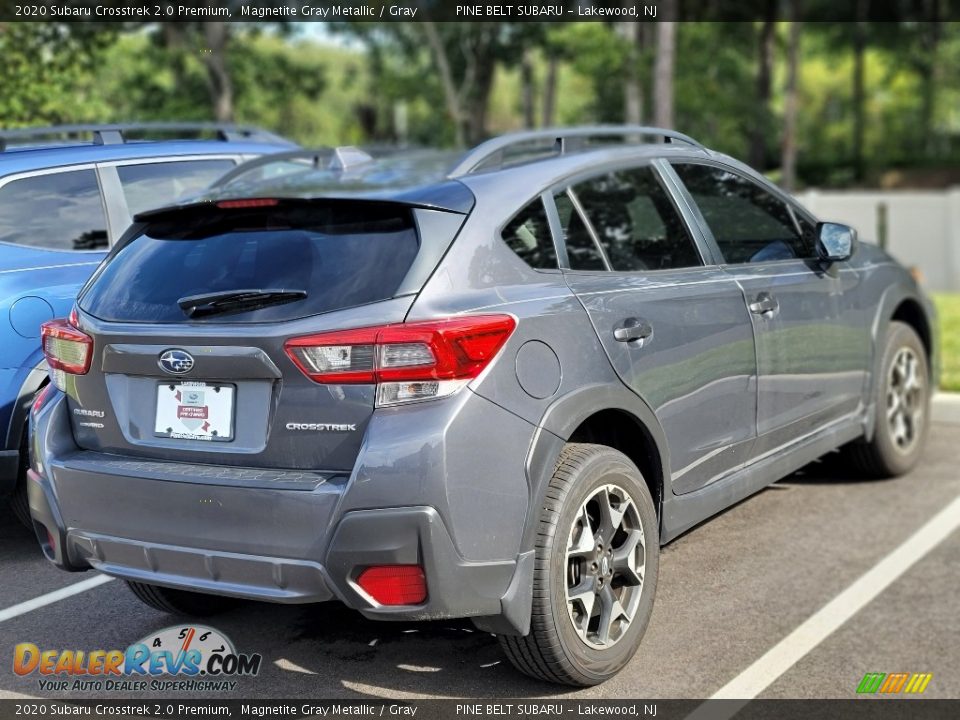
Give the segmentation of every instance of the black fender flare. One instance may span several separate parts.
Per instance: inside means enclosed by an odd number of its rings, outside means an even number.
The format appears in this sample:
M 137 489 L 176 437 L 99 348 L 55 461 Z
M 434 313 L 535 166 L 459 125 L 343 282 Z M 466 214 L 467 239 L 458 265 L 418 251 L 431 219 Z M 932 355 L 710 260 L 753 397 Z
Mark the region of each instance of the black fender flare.
M 482 630 L 499 634 L 523 636 L 529 632 L 532 608 L 533 577 L 535 564 L 534 551 L 539 512 L 561 451 L 574 431 L 589 417 L 600 411 L 618 410 L 631 416 L 644 426 L 652 438 L 658 452 L 662 472 L 661 503 L 665 494 L 670 491 L 669 451 L 663 428 L 650 406 L 615 378 L 605 382 L 586 385 L 564 395 L 547 407 L 535 432 L 525 460 L 525 472 L 530 498 L 515 572 L 507 592 L 501 599 L 501 615 L 474 619 L 474 624 Z
M 898 283 L 885 288 L 879 299 L 870 327 L 871 343 L 870 373 L 865 383 L 863 396 L 869 410 L 880 371 L 879 365 L 883 351 L 882 345 L 884 337 L 896 310 L 904 301 L 914 302 L 923 310 L 930 334 L 931 352 L 928 361 L 931 373 L 931 382 L 935 382 L 937 368 L 936 323 L 927 310 L 928 304 L 920 294 L 903 283 Z M 865 438 L 869 440 L 873 435 L 875 418 L 873 412 L 867 412 L 866 417 Z
M 544 412 L 527 454 L 525 470 L 530 493 L 527 518 L 521 542 L 521 552 L 531 550 L 534 546 L 538 513 L 562 448 L 577 428 L 589 417 L 601 411 L 617 410 L 631 416 L 646 429 L 652 439 L 659 457 L 662 473 L 660 493 L 661 502 L 670 489 L 670 459 L 668 443 L 660 421 L 647 403 L 617 380 L 613 382 L 597 383 L 582 386 L 554 401 Z

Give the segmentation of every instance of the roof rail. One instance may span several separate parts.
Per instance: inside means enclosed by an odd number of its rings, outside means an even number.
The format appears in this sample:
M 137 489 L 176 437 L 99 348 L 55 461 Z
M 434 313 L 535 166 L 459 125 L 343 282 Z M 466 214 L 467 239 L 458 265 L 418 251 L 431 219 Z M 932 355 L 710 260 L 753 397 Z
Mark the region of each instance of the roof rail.
M 526 145 L 532 145 L 540 141 L 551 142 L 550 153 L 561 155 L 585 146 L 587 141 L 594 138 L 622 138 L 625 144 L 630 144 L 630 138 L 639 137 L 660 137 L 667 143 L 678 141 L 703 150 L 707 148 L 687 135 L 669 129 L 645 126 L 623 125 L 597 125 L 565 128 L 552 128 L 511 133 L 488 140 L 469 151 L 451 171 L 449 177 L 454 178 L 470 174 L 479 170 L 502 166 L 508 149 Z
M 206 134 L 213 134 L 217 140 L 225 142 L 247 140 L 291 145 L 290 141 L 266 130 L 252 126 L 243 126 L 231 124 L 203 122 L 143 122 L 139 123 L 105 124 L 78 124 L 5 130 L 0 130 L 0 152 L 4 152 L 11 143 L 34 140 L 75 138 L 79 136 L 89 135 L 93 145 L 105 145 L 120 144 L 139 139 L 143 135 L 151 133 L 155 135 L 184 134 L 195 136 Z
M 293 162 L 297 160 L 309 160 L 311 169 L 317 170 L 330 160 L 334 148 L 323 147 L 314 149 L 299 149 L 263 155 L 240 164 L 223 175 L 211 184 L 210 188 L 221 187 L 229 184 L 238 177 L 246 174 L 259 167 L 280 162 Z

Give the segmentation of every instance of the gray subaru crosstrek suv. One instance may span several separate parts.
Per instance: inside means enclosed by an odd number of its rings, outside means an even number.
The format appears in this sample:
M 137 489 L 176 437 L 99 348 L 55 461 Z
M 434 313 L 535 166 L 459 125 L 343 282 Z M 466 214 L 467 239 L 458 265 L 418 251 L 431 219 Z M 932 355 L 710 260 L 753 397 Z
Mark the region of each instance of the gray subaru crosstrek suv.
M 96 570 L 124 579 L 143 602 L 165 611 L 204 614 L 242 597 L 293 604 L 337 600 L 375 619 L 472 618 L 477 627 L 497 634 L 512 663 L 531 676 L 574 685 L 598 684 L 620 670 L 637 650 L 650 617 L 658 576 L 659 548 L 699 522 L 838 447 L 860 474 L 891 476 L 911 470 L 924 447 L 930 391 L 937 377 L 933 309 L 908 272 L 876 246 L 858 243 L 851 228 L 819 221 L 760 175 L 680 134 L 661 129 L 596 127 L 527 133 L 493 139 L 467 154 L 452 169 L 426 153 L 375 160 L 351 148 L 331 152 L 326 167 L 290 171 L 260 184 L 229 183 L 201 201 L 142 214 L 86 284 L 70 317 L 42 327 L 53 384 L 34 404 L 30 507 L 43 552 L 64 570 Z

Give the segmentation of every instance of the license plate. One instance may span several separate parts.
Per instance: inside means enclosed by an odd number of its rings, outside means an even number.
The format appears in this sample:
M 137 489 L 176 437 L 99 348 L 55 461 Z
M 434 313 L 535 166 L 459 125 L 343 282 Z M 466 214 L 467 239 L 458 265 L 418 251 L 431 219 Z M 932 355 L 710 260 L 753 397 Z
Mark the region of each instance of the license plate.
M 231 385 L 201 382 L 183 382 L 179 383 L 162 383 L 158 385 L 155 427 L 155 435 L 166 438 L 212 441 L 231 441 L 233 437 L 235 387 Z

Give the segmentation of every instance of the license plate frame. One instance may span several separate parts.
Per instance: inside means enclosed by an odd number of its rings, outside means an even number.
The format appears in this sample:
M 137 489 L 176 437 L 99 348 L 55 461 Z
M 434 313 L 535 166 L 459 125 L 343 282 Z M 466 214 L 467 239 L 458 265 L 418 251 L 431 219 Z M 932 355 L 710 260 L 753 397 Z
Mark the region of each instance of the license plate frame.
M 157 385 L 154 433 L 155 437 L 176 440 L 192 440 L 204 442 L 230 442 L 234 439 L 236 414 L 236 385 L 228 382 L 182 381 L 159 381 Z

